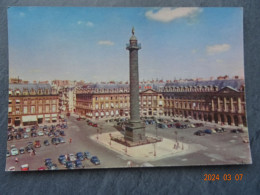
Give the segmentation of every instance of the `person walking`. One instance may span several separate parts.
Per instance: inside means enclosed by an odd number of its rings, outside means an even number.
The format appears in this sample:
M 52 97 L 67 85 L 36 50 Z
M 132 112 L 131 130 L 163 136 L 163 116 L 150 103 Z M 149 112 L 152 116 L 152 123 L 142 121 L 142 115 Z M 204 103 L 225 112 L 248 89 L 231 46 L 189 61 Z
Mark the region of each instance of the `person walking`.
M 71 137 L 69 142 L 71 143 L 72 141 Z
M 18 158 L 16 156 L 15 160 L 16 164 L 19 162 Z

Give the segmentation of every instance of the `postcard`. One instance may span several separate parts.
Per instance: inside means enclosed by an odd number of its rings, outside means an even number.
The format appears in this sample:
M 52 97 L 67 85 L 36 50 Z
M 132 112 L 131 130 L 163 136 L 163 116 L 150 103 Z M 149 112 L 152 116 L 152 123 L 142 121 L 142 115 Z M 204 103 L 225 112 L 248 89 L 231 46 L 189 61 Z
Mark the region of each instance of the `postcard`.
M 177 7 L 146 8 L 78 7 L 9 7 L 8 12 L 9 88 L 6 171 L 35 171 L 112 168 L 162 167 L 169 166 L 234 165 L 252 164 L 246 115 L 243 40 L 243 8 Z

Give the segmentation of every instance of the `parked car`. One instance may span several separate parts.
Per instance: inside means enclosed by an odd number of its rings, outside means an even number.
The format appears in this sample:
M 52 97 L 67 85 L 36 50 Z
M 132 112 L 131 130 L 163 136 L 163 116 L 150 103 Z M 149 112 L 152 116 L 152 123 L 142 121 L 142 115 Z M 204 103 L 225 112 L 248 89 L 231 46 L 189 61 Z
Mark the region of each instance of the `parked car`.
M 40 140 L 36 140 L 34 143 L 34 147 L 36 148 L 40 148 L 41 147 Z
M 42 166 L 43 167 L 39 167 L 38 170 L 38 171 L 42 171 L 46 170 L 46 168 Z
M 76 159 L 74 155 L 75 154 L 68 154 L 68 160 L 74 162 Z
M 43 136 L 45 134 L 41 131 L 39 131 L 38 134 L 38 136 Z
M 84 156 L 82 152 L 78 152 L 77 154 L 76 152 L 76 158 L 79 160 L 83 161 L 84 160 Z
M 66 143 L 65 139 L 62 137 L 58 137 L 57 140 L 58 138 L 59 143 Z
M 28 164 L 25 164 L 21 165 L 21 171 L 29 171 L 29 165 Z
M 93 156 L 90 160 L 93 164 L 98 165 L 100 165 L 100 161 L 97 156 Z
M 204 136 L 205 135 L 204 131 L 200 130 L 197 131 L 193 134 L 199 136 Z
M 204 133 L 208 134 L 212 134 L 212 130 L 211 129 L 207 129 L 203 131 L 205 132 Z
M 98 124 L 95 123 L 91 125 L 94 127 L 98 127 Z
M 66 156 L 64 155 L 60 155 L 58 159 L 58 160 L 61 164 L 65 165 L 67 161 L 66 158 Z
M 51 142 L 53 142 L 51 143 L 56 145 L 60 143 L 59 142 L 58 138 L 52 138 Z
M 10 153 L 7 149 L 6 156 L 7 157 L 11 156 L 10 155 Z
M 46 146 L 50 145 L 49 141 L 48 140 L 44 140 L 44 145 Z
M 91 156 L 90 152 L 86 151 L 84 153 L 84 157 L 87 159 L 91 159 L 92 156 Z
M 60 131 L 60 134 L 61 136 L 65 136 L 66 135 L 64 131 Z
M 26 145 L 25 150 L 29 153 L 31 153 L 33 150 L 33 146 L 31 145 L 27 146 Z
M 8 139 L 6 140 L 10 141 L 13 140 L 13 136 L 12 135 L 8 135 Z
M 18 149 L 16 148 L 12 148 L 11 151 L 10 151 L 12 156 L 18 155 L 19 153 Z
M 22 138 L 21 134 L 19 133 L 18 132 L 15 136 L 16 139 L 19 140 Z
M 25 134 L 24 132 L 23 137 L 25 139 L 29 138 L 29 136 L 26 132 Z
M 37 137 L 37 134 L 33 132 L 32 134 L 31 132 L 31 137 Z
M 66 164 L 66 168 L 70 169 L 74 169 L 74 165 L 71 161 L 67 161 Z
M 15 167 L 13 166 L 12 166 L 8 168 L 8 171 L 15 171 Z
M 227 131 L 223 128 L 215 128 L 215 130 L 217 133 L 221 133 Z
M 31 129 L 27 127 L 25 131 L 28 133 L 32 130 Z
M 82 168 L 83 167 L 82 164 L 81 160 L 76 160 L 75 162 L 75 166 L 78 168 Z
M 241 129 L 233 129 L 232 128 L 231 133 L 243 133 L 245 132 Z
M 26 148 L 22 147 L 19 149 L 20 154 L 24 154 L 25 153 L 25 149 Z

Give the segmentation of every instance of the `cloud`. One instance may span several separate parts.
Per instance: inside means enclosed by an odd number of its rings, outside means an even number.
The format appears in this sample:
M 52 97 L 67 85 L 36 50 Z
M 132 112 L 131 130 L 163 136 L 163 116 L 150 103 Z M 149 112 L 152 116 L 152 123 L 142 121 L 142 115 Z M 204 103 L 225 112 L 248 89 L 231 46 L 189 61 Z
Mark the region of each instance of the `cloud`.
M 183 18 L 193 18 L 203 11 L 202 10 L 201 8 L 195 8 L 189 7 L 191 8 L 186 7 L 188 8 L 162 8 L 156 11 L 152 10 L 146 12 L 145 15 L 148 19 L 154 20 L 166 23 L 169 22 L 170 22 L 176 19 Z
M 102 45 L 113 46 L 114 44 L 114 42 L 106 40 L 104 41 L 100 41 L 99 40 L 98 45 Z
M 81 21 L 80 20 L 76 23 L 79 25 L 85 25 L 89 27 L 95 26 L 94 25 L 92 22 L 88 21 L 87 22 Z
M 230 49 L 230 45 L 228 44 L 216 44 L 218 45 L 207 46 L 206 50 L 207 54 L 212 55 L 217 54 L 215 53 L 220 53 L 228 51 Z
M 89 21 L 85 23 L 87 24 L 86 25 L 90 27 L 94 26 L 93 25 L 93 23 Z
M 25 13 L 24 12 L 20 12 L 19 15 L 19 16 L 24 17 L 25 15 Z

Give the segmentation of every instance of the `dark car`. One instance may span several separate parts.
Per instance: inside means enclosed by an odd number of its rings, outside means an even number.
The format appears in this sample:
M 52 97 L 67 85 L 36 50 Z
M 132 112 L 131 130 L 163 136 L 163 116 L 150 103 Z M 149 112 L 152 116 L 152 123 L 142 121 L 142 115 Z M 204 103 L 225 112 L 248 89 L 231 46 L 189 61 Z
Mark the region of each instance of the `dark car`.
M 58 138 L 52 138 L 51 142 L 53 142 L 51 143 L 56 145 L 60 143 L 59 142 Z
M 205 135 L 204 131 L 200 130 L 197 131 L 193 134 L 199 136 L 204 136 Z
M 100 165 L 100 161 L 97 156 L 93 156 L 90 160 L 93 164 L 98 165 Z
M 46 146 L 50 145 L 49 141 L 48 140 L 44 140 L 44 145 Z
M 33 132 L 32 134 L 31 132 L 31 137 L 37 137 L 37 134 Z
M 67 161 L 66 160 L 66 156 L 64 155 L 60 155 L 58 159 L 58 160 L 61 164 L 65 165 Z
M 92 125 L 93 127 L 97 127 L 99 126 L 95 123 L 93 123 Z
M 55 132 L 54 135 L 55 137 L 59 137 L 60 133 L 59 132 Z
M 61 136 L 65 136 L 65 132 L 64 131 L 60 131 L 60 134 Z
M 66 168 L 70 169 L 74 169 L 74 165 L 71 161 L 67 161 L 66 164 Z
M 21 133 L 20 135 L 19 133 L 15 135 L 15 138 L 18 140 L 22 139 L 21 138 Z
M 176 123 L 174 124 L 176 128 L 180 128 L 181 126 L 181 124 L 180 123 Z
M 25 147 L 25 150 L 29 153 L 31 153 L 33 150 L 33 146 L 29 145 L 30 146 Z
M 52 164 L 52 159 L 48 158 L 44 160 L 46 166 Z
M 12 135 L 8 135 L 8 141 L 9 141 L 13 140 L 13 136 Z
M 205 132 L 204 133 L 208 134 L 212 134 L 212 130 L 211 129 L 207 129 L 203 131 Z
M 75 162 L 75 166 L 78 168 L 82 168 L 83 167 L 82 164 L 81 160 L 76 160 Z
M 231 132 L 234 133 L 242 133 L 245 132 L 241 129 L 232 129 Z
M 84 160 L 84 156 L 82 152 L 78 152 L 77 154 L 76 152 L 76 158 L 79 160 L 83 161 Z
M 25 152 L 25 147 L 24 149 L 23 147 L 19 149 L 20 154 L 24 154 Z
M 58 169 L 57 164 L 54 164 L 52 163 L 49 169 L 50 170 L 57 170 Z
M 87 159 L 91 159 L 92 156 L 91 156 L 90 152 L 86 151 L 85 153 L 84 151 L 84 157 Z

